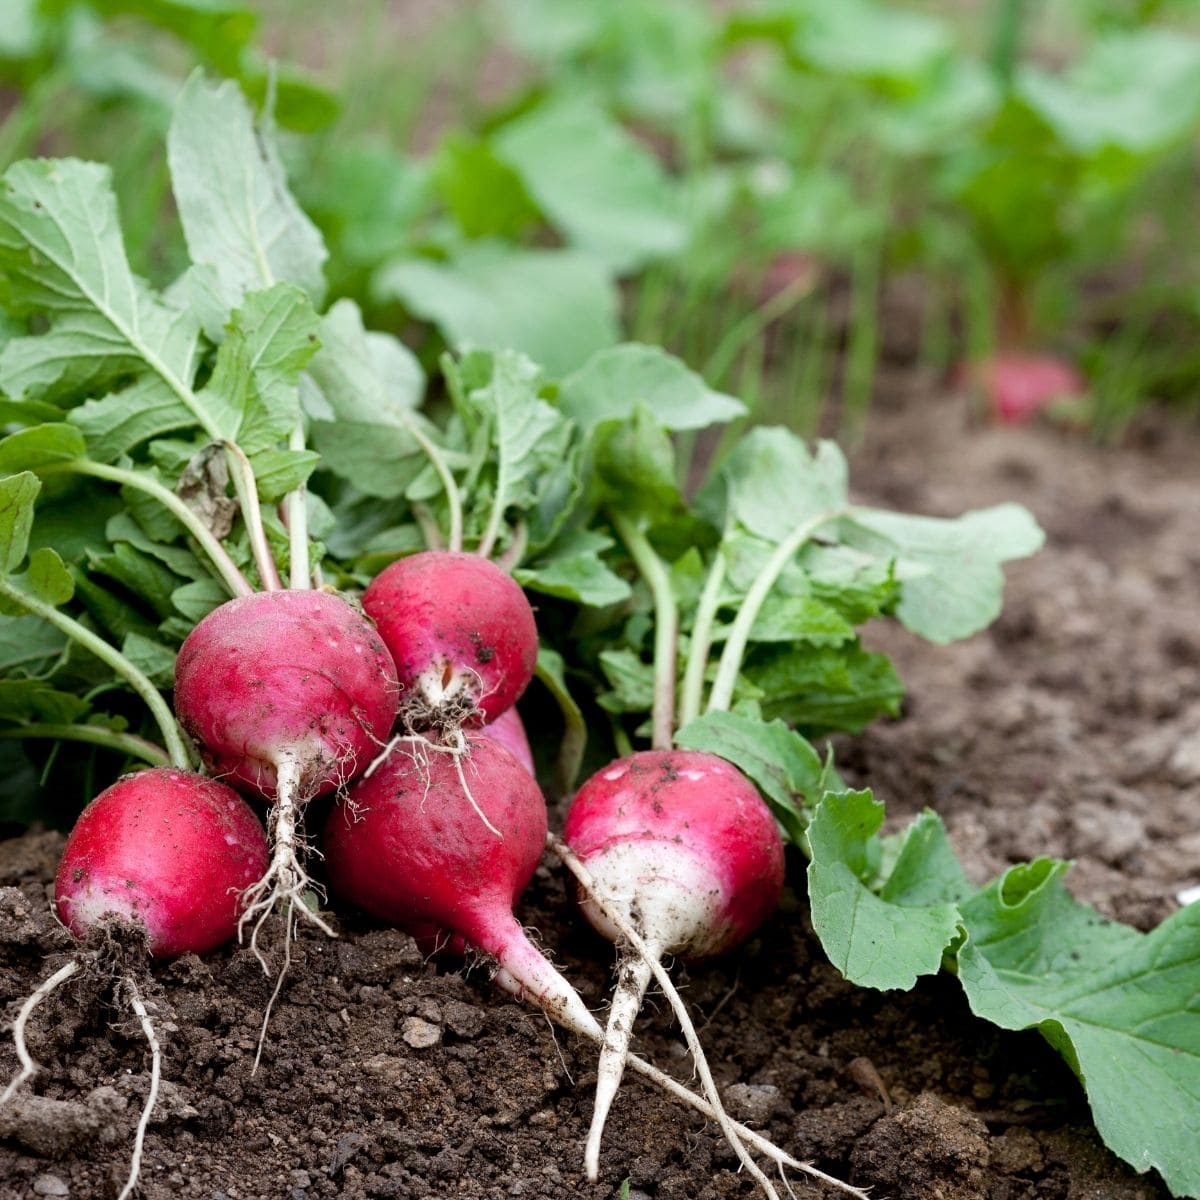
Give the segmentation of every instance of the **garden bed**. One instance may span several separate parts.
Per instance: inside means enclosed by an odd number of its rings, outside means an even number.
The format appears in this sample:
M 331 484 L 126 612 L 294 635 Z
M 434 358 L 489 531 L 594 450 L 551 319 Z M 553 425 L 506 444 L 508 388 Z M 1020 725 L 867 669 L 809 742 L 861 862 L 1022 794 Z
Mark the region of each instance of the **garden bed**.
M 841 741 L 838 758 L 850 783 L 872 786 L 897 825 L 928 804 L 944 815 L 954 845 L 976 882 L 1040 853 L 1076 859 L 1071 889 L 1110 915 L 1147 929 L 1169 914 L 1200 859 L 1195 817 L 1200 775 L 1200 645 L 1192 617 L 1200 569 L 1194 435 L 1145 423 L 1121 451 L 1104 451 L 1056 430 L 972 428 L 962 398 L 936 397 L 924 377 L 887 379 L 853 478 L 870 483 L 862 498 L 915 512 L 948 513 L 1009 498 L 1028 504 L 1049 534 L 1042 553 L 1011 568 L 1003 617 L 988 631 L 954 647 L 921 649 L 899 627 L 868 631 L 868 641 L 894 656 L 909 693 L 903 718 Z M 154 968 L 168 1091 L 150 1131 L 141 1196 L 240 1200 L 315 1197 L 611 1197 L 629 1180 L 628 1195 L 695 1200 L 753 1194 L 719 1134 L 632 1080 L 616 1100 L 597 1186 L 584 1183 L 581 1160 L 594 1080 L 594 1052 L 489 987 L 483 963 L 466 974 L 424 961 L 409 938 L 341 912 L 337 943 L 304 931 L 257 1076 L 251 1074 L 256 1035 L 271 984 L 248 951 L 231 949 Z M 725 961 L 679 973 L 731 1110 L 790 1150 L 891 1200 L 1151 1199 L 1168 1193 L 1102 1149 L 1077 1082 L 1037 1034 L 1006 1034 L 973 1018 L 954 980 L 926 979 L 909 995 L 882 994 L 849 986 L 827 962 L 808 924 L 800 859 L 792 855 L 791 891 L 763 934 Z M 106 1197 L 123 1178 L 149 1064 L 139 1032 L 115 1020 L 95 989 L 80 984 L 55 996 L 32 1022 L 30 1048 L 47 1069 L 31 1090 L 68 1108 L 19 1099 L 0 1116 L 0 1196 Z M 0 848 L 0 905 L 0 995 L 26 995 L 71 941 L 52 921 L 46 900 L 63 837 L 35 831 Z M 571 916 L 560 872 L 541 868 L 519 913 L 595 1008 L 606 1000 L 611 950 Z M 640 1048 L 687 1077 L 664 1006 L 645 1014 Z M 798 1197 L 821 1194 L 793 1180 Z

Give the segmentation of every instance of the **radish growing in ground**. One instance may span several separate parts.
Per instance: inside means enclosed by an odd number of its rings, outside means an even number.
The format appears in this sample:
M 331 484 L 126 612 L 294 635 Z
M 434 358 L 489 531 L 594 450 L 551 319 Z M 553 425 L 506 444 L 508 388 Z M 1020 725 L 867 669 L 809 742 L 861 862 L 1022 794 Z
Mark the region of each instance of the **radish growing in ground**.
M 48 978 L 22 1005 L 12 1029 L 20 1068 L 0 1098 L 2 1106 L 37 1069 L 25 1046 L 24 1029 L 37 1006 L 87 963 L 116 962 L 121 972 L 115 992 L 135 1011 L 152 1053 L 151 1083 L 136 1133 L 130 1174 L 117 1200 L 131 1196 L 139 1178 L 145 1133 L 156 1103 L 161 1071 L 161 1052 L 151 1019 L 126 954 L 147 954 L 159 958 L 209 951 L 234 937 L 246 889 L 266 871 L 268 856 L 263 828 L 244 799 L 226 785 L 176 767 L 160 767 L 122 778 L 95 798 L 79 818 L 64 849 L 54 888 L 58 917 L 81 943 L 81 952 Z
M 373 619 L 396 664 L 403 695 L 400 720 L 407 731 L 452 729 L 493 720 L 513 706 L 532 678 L 537 661 L 537 631 L 532 610 L 521 588 L 502 568 L 479 555 L 431 549 L 400 560 L 385 568 L 364 591 L 363 610 Z
M 530 940 L 511 909 L 531 878 L 546 842 L 547 819 L 544 801 L 530 773 L 494 740 L 473 733 L 465 736 L 472 786 L 487 819 L 502 835 L 497 839 L 480 820 L 464 794 L 455 766 L 458 752 L 420 737 L 402 737 L 374 772 L 358 781 L 336 802 L 324 829 L 322 842 L 331 886 L 337 893 L 368 912 L 413 934 L 427 950 L 482 950 L 497 960 L 496 984 L 536 1004 L 561 1026 L 602 1045 L 606 1036 L 578 994 Z M 629 1056 L 630 1066 L 717 1122 L 744 1157 L 743 1140 L 780 1165 L 803 1171 L 860 1197 L 864 1194 L 789 1156 L 761 1136 L 730 1120 L 721 1107 L 696 1095 L 643 1060 Z M 751 1161 L 748 1165 L 771 1196 L 775 1192 Z
M 600 1142 L 606 1117 L 619 1086 L 633 1026 L 655 964 L 670 953 L 696 959 L 718 954 L 748 937 L 777 906 L 784 875 L 784 848 L 774 819 L 753 785 L 731 763 L 706 753 L 674 750 L 637 752 L 602 769 L 578 790 L 568 814 L 562 838 L 592 876 L 595 895 L 604 897 L 604 910 L 585 898 L 582 905 L 590 922 L 613 942 L 621 942 L 624 930 L 615 928 L 607 914 L 615 907 L 641 935 L 647 951 L 623 961 L 611 1007 L 606 1040 L 601 1055 L 594 1113 L 584 1160 L 590 1180 L 598 1178 Z M 689 1024 L 686 1011 L 671 997 L 682 1025 Z M 701 1055 L 696 1064 L 703 1075 L 708 1071 Z
M 302 902 L 309 880 L 302 861 L 299 815 L 307 801 L 345 783 L 368 762 L 390 734 L 396 716 L 398 689 L 391 657 L 369 621 L 338 595 L 312 590 L 282 590 L 236 598 L 215 609 L 192 630 L 180 650 L 176 666 L 175 707 L 182 725 L 196 739 L 208 768 L 273 801 L 269 823 L 273 850 L 269 868 L 252 889 L 242 922 L 255 921 L 251 946 L 264 919 L 279 905 L 286 909 L 289 934 L 297 911 L 332 935 L 327 925 Z

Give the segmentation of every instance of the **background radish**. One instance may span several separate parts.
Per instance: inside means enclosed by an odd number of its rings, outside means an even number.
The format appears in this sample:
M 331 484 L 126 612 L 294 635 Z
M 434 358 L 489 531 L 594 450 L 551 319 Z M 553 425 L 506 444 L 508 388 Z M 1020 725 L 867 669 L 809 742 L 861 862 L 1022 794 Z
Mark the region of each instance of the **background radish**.
M 495 720 L 484 726 L 481 732 L 501 744 L 528 770 L 531 775 L 535 775 L 535 768 L 532 752 L 524 724 L 515 706 L 500 715 Z
M 208 768 L 273 801 L 269 825 L 273 849 L 270 866 L 254 887 L 242 922 L 256 918 L 252 946 L 265 917 L 280 903 L 287 909 L 289 937 L 297 911 L 332 934 L 321 918 L 300 902 L 309 882 L 302 860 L 297 826 L 300 809 L 309 799 L 344 783 L 369 761 L 389 735 L 396 716 L 398 690 L 392 658 L 369 622 L 341 597 L 326 592 L 285 590 L 236 598 L 214 610 L 199 623 L 183 643 L 176 666 L 175 708 L 182 724 L 198 742 Z
M 644 939 L 646 952 L 621 963 L 600 1062 L 595 1108 L 584 1160 L 590 1179 L 597 1179 L 600 1142 L 607 1114 L 620 1083 L 633 1025 L 655 963 L 668 953 L 700 958 L 720 953 L 748 936 L 777 907 L 784 876 L 783 846 L 774 818 L 752 784 L 729 762 L 706 753 L 678 750 L 640 752 L 615 762 L 590 778 L 577 792 L 567 816 L 563 839 L 593 877 L 595 895 L 604 908 L 584 897 L 582 908 L 593 925 L 613 942 L 622 942 L 624 929 L 615 927 L 607 914 L 616 908 Z M 706 1074 L 702 1055 L 696 1065 Z
M 452 728 L 491 721 L 513 706 L 533 677 L 537 658 L 537 632 L 532 610 L 522 590 L 502 568 L 476 554 L 431 549 L 400 560 L 385 568 L 365 590 L 362 607 L 374 621 L 395 662 L 403 691 L 401 719 L 408 731 Z
M 267 870 L 268 854 L 263 829 L 246 802 L 230 787 L 176 767 L 161 767 L 123 778 L 97 796 L 79 818 L 64 849 L 54 888 L 58 915 L 85 949 L 52 975 L 23 1003 L 12 1029 L 20 1068 L 0 1098 L 2 1106 L 37 1069 L 25 1046 L 24 1031 L 32 1012 L 51 992 L 99 954 L 110 953 L 111 944 L 161 957 L 206 952 L 234 937 L 246 889 Z M 136 1013 L 151 1050 L 151 1083 L 136 1134 L 130 1172 L 117 1200 L 131 1196 L 139 1176 L 145 1133 L 156 1103 L 161 1071 L 161 1053 L 153 1025 L 134 976 L 126 971 L 115 989 Z
M 488 819 L 502 832 L 499 839 L 484 826 L 468 802 L 455 769 L 456 754 L 419 737 L 401 738 L 381 765 L 337 800 L 324 829 L 322 841 L 330 884 L 337 893 L 372 914 L 412 933 L 428 951 L 478 949 L 497 959 L 496 984 L 538 1005 L 558 1024 L 599 1044 L 606 1035 L 577 993 L 529 939 L 511 909 L 532 876 L 545 845 L 547 822 L 544 801 L 531 775 L 508 751 L 491 739 L 471 733 L 466 738 L 473 788 Z M 804 1171 L 852 1194 L 863 1194 L 784 1153 L 765 1138 L 729 1120 L 723 1111 L 637 1057 L 629 1056 L 629 1065 L 680 1099 L 719 1122 L 733 1141 L 744 1140 L 782 1166 Z

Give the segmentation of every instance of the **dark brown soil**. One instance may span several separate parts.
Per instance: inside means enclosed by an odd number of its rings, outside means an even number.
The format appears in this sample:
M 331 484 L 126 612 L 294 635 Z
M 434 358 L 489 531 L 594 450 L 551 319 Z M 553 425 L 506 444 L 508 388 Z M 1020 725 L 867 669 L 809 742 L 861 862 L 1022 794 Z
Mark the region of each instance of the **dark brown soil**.
M 875 787 L 897 823 L 927 804 L 939 809 L 973 877 L 981 880 L 1019 858 L 1048 853 L 1075 858 L 1074 891 L 1108 912 L 1146 928 L 1170 911 L 1200 862 L 1200 638 L 1194 616 L 1200 589 L 1200 494 L 1193 479 L 1200 440 L 1177 431 L 1144 431 L 1139 445 L 1105 452 L 1057 430 L 971 429 L 962 400 L 937 397 L 911 380 L 888 390 L 906 402 L 880 407 L 855 472 L 862 496 L 915 511 L 946 512 L 1015 497 L 1033 508 L 1050 535 L 1045 552 L 1013 569 L 1006 611 L 993 630 L 952 648 L 930 648 L 891 628 L 872 631 L 871 642 L 895 655 L 910 689 L 905 715 L 839 747 L 848 777 Z M 608 1131 L 600 1185 L 585 1184 L 580 1163 L 593 1077 L 593 1052 L 492 989 L 483 966 L 466 974 L 424 962 L 409 938 L 343 913 L 337 943 L 305 933 L 274 1019 L 262 1069 L 252 1078 L 253 1049 L 270 982 L 246 950 L 155 967 L 152 998 L 164 1044 L 167 1093 L 149 1137 L 142 1196 L 285 1200 L 325 1197 L 608 1198 L 628 1179 L 630 1199 L 703 1200 L 754 1194 L 719 1135 L 633 1079 L 623 1088 Z M 909 996 L 850 988 L 825 961 L 808 925 L 800 864 L 793 863 L 793 891 L 761 937 L 721 963 L 678 972 L 731 1110 L 797 1154 L 894 1200 L 1151 1200 L 1167 1195 L 1156 1179 L 1135 1176 L 1098 1144 L 1076 1081 L 1039 1036 L 1004 1034 L 972 1018 L 953 979 L 926 980 Z M 149 1065 L 138 1030 L 87 981 L 70 984 L 31 1023 L 30 1047 L 45 1067 L 26 1099 L 0 1117 L 0 1197 L 111 1198 L 123 1176 Z M 24 996 L 69 947 L 46 907 L 61 835 L 35 832 L 0 848 L 0 996 Z M 541 868 L 521 913 L 596 1008 L 609 987 L 610 950 L 572 918 L 560 874 Z M 641 1049 L 685 1078 L 689 1073 L 661 1004 L 643 1020 Z M 823 1194 L 795 1180 L 797 1197 Z

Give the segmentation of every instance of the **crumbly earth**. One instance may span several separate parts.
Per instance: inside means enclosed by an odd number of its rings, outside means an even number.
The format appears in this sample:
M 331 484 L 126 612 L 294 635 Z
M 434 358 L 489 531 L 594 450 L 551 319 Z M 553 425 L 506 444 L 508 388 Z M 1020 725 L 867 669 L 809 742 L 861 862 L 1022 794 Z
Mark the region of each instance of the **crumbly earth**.
M 962 399 L 939 397 L 910 376 L 877 411 L 854 473 L 862 499 L 938 514 L 1012 498 L 1030 505 L 1049 533 L 1046 551 L 1012 569 L 1005 612 L 993 629 L 961 645 L 933 649 L 890 627 L 870 631 L 870 642 L 894 655 L 910 690 L 904 716 L 838 746 L 847 777 L 876 788 L 897 824 L 927 804 L 942 812 L 954 843 L 976 880 L 1037 853 L 1073 857 L 1076 894 L 1145 929 L 1169 913 L 1200 862 L 1200 638 L 1194 618 L 1200 578 L 1196 435 L 1148 425 L 1122 450 L 1100 450 L 1061 430 L 973 428 Z M 247 1200 L 461 1197 L 467 1200 L 611 1198 L 627 1179 L 629 1200 L 713 1200 L 754 1194 L 718 1133 L 632 1079 L 613 1108 L 598 1185 L 585 1182 L 580 1167 L 595 1067 L 591 1050 L 492 989 L 483 964 L 466 973 L 424 961 L 409 938 L 344 912 L 336 943 L 302 930 L 296 960 L 274 1016 L 261 1070 L 250 1072 L 269 981 L 248 951 L 234 949 L 154 967 L 151 995 L 164 1046 L 167 1089 L 149 1136 L 142 1197 Z M 1168 1193 L 1154 1177 L 1136 1177 L 1098 1143 L 1078 1084 L 1039 1036 L 1002 1033 L 972 1018 L 953 979 L 926 979 L 908 996 L 853 989 L 825 961 L 808 922 L 802 875 L 795 863 L 784 905 L 760 936 L 726 960 L 677 972 L 731 1110 L 790 1150 L 891 1200 L 1158 1200 Z M 45 1068 L 25 1097 L 0 1115 L 0 1197 L 112 1198 L 125 1174 L 133 1125 L 148 1081 L 148 1056 L 130 1014 L 112 1011 L 101 982 L 72 982 L 32 1020 L 29 1045 Z M 0 845 L 0 996 L 25 996 L 70 947 L 46 909 L 61 834 L 38 831 Z M 610 987 L 610 951 L 570 911 L 560 872 L 541 867 L 520 913 L 596 1008 Z M 640 1049 L 684 1078 L 689 1073 L 663 1004 L 651 1004 L 640 1027 Z M 833 1195 L 793 1180 L 798 1198 Z

